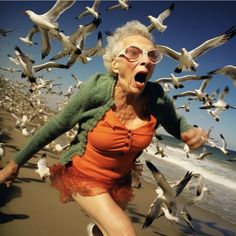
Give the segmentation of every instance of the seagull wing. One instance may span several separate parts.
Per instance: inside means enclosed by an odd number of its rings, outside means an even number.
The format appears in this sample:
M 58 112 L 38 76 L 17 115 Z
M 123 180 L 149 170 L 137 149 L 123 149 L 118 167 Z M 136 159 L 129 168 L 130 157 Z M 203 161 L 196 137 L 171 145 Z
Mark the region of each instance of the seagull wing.
M 164 19 L 168 17 L 170 15 L 174 8 L 175 4 L 173 3 L 172 2 L 171 6 L 160 14 L 159 15 L 157 18 L 157 20 L 161 23 L 163 23 Z
M 192 172 L 187 171 L 187 172 L 183 178 L 180 182 L 176 187 L 175 189 L 176 195 L 176 197 L 182 192 L 184 188 L 188 183 L 191 179 L 192 177 Z
M 233 28 L 235 27 L 231 27 L 230 29 L 225 32 L 225 33 L 214 38 L 210 39 L 206 41 L 202 44 L 200 45 L 196 48 L 191 51 L 190 52 L 190 53 L 194 59 L 195 58 L 203 54 L 209 50 L 213 48 L 221 45 L 225 43 L 231 39 L 236 33 L 236 29 Z
M 65 11 L 73 5 L 76 1 L 76 0 L 71 1 L 67 0 L 68 1 L 62 0 L 57 0 L 53 7 L 47 12 L 42 15 L 44 16 L 49 19 L 49 20 L 53 22 L 57 20 L 64 11 Z
M 190 80 L 199 80 L 208 79 L 212 77 L 208 75 L 204 76 L 192 75 L 185 75 L 187 76 L 178 77 L 178 81 L 181 82 L 187 81 Z
M 162 78 L 158 79 L 154 82 L 159 83 L 171 83 L 172 81 L 172 79 L 170 78 Z
M 33 66 L 33 70 L 36 72 L 37 72 L 44 69 L 57 68 L 61 68 L 68 69 L 69 67 L 67 65 L 55 63 L 54 61 L 50 61 L 39 65 Z
M 81 41 L 84 37 L 84 39 L 91 33 L 99 26 L 101 22 L 101 18 L 95 18 L 93 21 L 81 27 L 78 27 L 76 31 L 71 35 L 70 36 L 71 41 L 74 42 Z
M 212 79 L 204 79 L 199 89 L 199 90 L 203 92 L 208 84 L 211 80 Z
M 155 45 L 155 48 L 165 55 L 178 61 L 180 60 L 180 55 L 182 55 L 178 52 L 166 46 L 162 45 Z
M 143 225 L 143 228 L 146 228 L 150 226 L 154 220 L 154 219 L 158 217 L 160 210 L 162 202 L 162 200 L 158 195 L 155 200 L 154 200 L 150 206 L 148 213 L 145 219 L 145 221 Z
M 146 161 L 146 164 L 149 169 L 153 175 L 155 179 L 158 186 L 162 189 L 164 194 L 166 194 L 173 195 L 173 191 L 166 179 L 160 172 L 150 161 Z

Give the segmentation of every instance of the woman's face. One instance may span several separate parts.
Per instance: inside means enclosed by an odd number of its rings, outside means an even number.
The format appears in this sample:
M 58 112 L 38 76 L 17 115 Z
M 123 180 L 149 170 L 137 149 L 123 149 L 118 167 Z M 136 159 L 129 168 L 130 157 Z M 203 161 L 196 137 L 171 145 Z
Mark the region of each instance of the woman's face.
M 136 95 L 141 94 L 145 87 L 147 82 L 150 78 L 155 68 L 155 64 L 151 63 L 149 59 L 147 54 L 142 55 L 139 60 L 133 62 L 128 60 L 128 58 L 121 54 L 121 55 L 117 57 L 113 60 L 112 65 L 113 70 L 118 76 L 118 81 L 122 87 L 125 92 L 134 94 Z M 125 49 L 129 46 L 133 46 L 142 49 L 143 51 L 147 51 L 154 48 L 152 41 L 142 36 L 138 35 L 134 35 L 125 38 L 122 43 L 123 45 L 123 49 Z

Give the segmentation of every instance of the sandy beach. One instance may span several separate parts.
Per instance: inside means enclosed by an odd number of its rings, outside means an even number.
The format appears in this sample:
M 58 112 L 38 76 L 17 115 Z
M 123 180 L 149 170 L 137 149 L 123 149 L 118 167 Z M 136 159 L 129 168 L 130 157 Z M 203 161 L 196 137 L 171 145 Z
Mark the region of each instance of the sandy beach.
M 21 168 L 19 176 L 11 187 L 7 189 L 4 185 L 0 185 L 0 236 L 23 236 L 27 235 L 42 236 L 65 236 L 86 236 L 86 227 L 90 220 L 75 202 L 63 204 L 59 201 L 59 196 L 57 191 L 51 187 L 49 179 L 43 182 L 35 171 L 37 159 L 42 152 L 42 150 Z M 173 224 L 169 222 L 163 217 L 155 220 L 150 228 L 143 230 L 142 226 L 149 208 L 150 204 L 156 196 L 154 185 L 143 180 L 143 186 L 140 190 L 135 190 L 135 197 L 133 202 L 128 205 L 127 213 L 131 218 L 138 235 L 142 236 L 163 235 L 173 236 L 186 235 L 221 236 L 236 234 L 236 226 L 229 223 L 219 216 L 206 211 L 194 205 L 190 210 L 193 220 L 192 222 L 196 232 L 192 232 L 182 219 L 179 224 Z M 0 163 L 2 168 L 26 142 L 29 138 L 24 137 L 23 135 L 14 129 L 15 120 L 8 112 L 0 111 L 0 125 L 4 132 L 1 136 L 1 142 L 5 142 L 5 154 Z M 58 162 L 59 154 L 47 152 L 48 165 Z

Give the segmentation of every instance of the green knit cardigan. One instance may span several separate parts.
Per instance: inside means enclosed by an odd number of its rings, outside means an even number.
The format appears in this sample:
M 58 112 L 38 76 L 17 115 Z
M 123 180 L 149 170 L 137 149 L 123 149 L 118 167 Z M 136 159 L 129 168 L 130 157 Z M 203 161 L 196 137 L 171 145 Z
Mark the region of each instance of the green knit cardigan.
M 20 166 L 26 162 L 36 153 L 45 146 L 54 140 L 58 137 L 72 128 L 77 124 L 79 124 L 78 134 L 71 144 L 69 149 L 63 152 L 59 161 L 63 164 L 67 164 L 75 154 L 82 156 L 85 150 L 88 132 L 92 130 L 103 116 L 114 104 L 113 96 L 116 79 L 106 74 L 97 73 L 85 82 L 84 82 L 79 90 L 69 101 L 62 111 L 51 118 L 39 129 L 28 143 L 16 155 L 14 159 L 16 163 Z M 148 109 L 149 113 L 155 116 L 157 120 L 156 128 L 160 123 L 165 129 L 165 130 L 180 140 L 180 134 L 188 129 L 193 127 L 186 122 L 185 118 L 177 114 L 171 100 L 164 92 L 162 88 L 159 84 L 152 82 L 148 82 L 143 92 L 144 97 L 147 99 Z

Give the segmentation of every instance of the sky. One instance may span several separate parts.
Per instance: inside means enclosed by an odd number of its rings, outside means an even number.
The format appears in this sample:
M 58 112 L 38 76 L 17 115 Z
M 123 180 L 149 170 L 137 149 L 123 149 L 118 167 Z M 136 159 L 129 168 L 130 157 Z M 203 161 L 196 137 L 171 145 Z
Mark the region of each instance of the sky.
M 99 6 L 102 22 L 96 31 L 87 37 L 85 47 L 92 47 L 96 42 L 98 32 L 101 31 L 103 35 L 103 45 L 106 46 L 106 38 L 104 31 L 108 30 L 112 32 L 118 27 L 131 20 L 138 20 L 143 24 L 148 26 L 150 22 L 147 16 L 152 15 L 156 17 L 173 3 L 175 3 L 175 7 L 172 13 L 165 21 L 167 28 L 162 34 L 155 30 L 153 32 L 155 43 L 166 45 L 178 51 L 184 47 L 189 51 L 209 39 L 217 36 L 227 30 L 236 23 L 236 1 L 129 1 L 131 8 L 126 11 L 122 10 L 106 11 L 106 8 L 116 3 L 118 1 L 102 1 Z M 0 19 L 0 28 L 7 29 L 14 28 L 14 31 L 7 34 L 7 37 L 0 36 L 0 67 L 10 67 L 19 68 L 7 59 L 7 54 L 14 55 L 14 48 L 17 44 L 25 54 L 33 56 L 36 65 L 46 62 L 63 48 L 58 41 L 53 40 L 52 49 L 49 55 L 45 59 L 41 60 L 41 52 L 40 37 L 38 33 L 33 39 L 39 45 L 27 46 L 18 37 L 24 37 L 32 26 L 32 22 L 23 12 L 30 9 L 38 14 L 42 14 L 46 12 L 54 5 L 55 1 L 26 1 L 0 1 L 1 12 Z M 179 113 L 185 116 L 189 123 L 198 125 L 206 130 L 213 126 L 212 136 L 219 140 L 219 136 L 221 132 L 227 141 L 229 149 L 236 150 L 236 143 L 235 139 L 236 129 L 235 121 L 236 109 L 230 109 L 220 114 L 220 121 L 216 122 L 205 110 L 199 110 L 200 102 L 196 101 L 191 101 L 189 113 L 179 110 Z M 183 72 L 177 76 L 190 74 L 203 75 L 212 70 L 229 64 L 236 65 L 236 36 L 227 43 L 211 50 L 201 56 L 196 60 L 199 65 L 196 72 Z M 50 72 L 40 71 L 37 75 L 44 75 L 45 78 L 52 79 L 61 76 L 60 82 L 64 91 L 74 82 L 71 73 L 75 74 L 81 80 L 85 81 L 92 75 L 97 72 L 105 72 L 102 57 L 93 57 L 92 61 L 85 65 L 77 61 L 69 70 L 57 69 Z M 93 20 L 93 16 L 86 16 L 80 20 L 75 19 L 84 9 L 87 6 L 91 6 L 94 1 L 77 1 L 74 5 L 62 14 L 58 20 L 59 28 L 67 35 L 71 35 L 80 24 L 87 24 Z M 219 88 L 222 92 L 225 86 L 229 86 L 230 90 L 228 96 L 224 99 L 231 105 L 236 106 L 236 88 L 228 77 L 221 75 L 216 75 L 212 80 L 207 87 L 206 90 L 209 94 Z M 174 60 L 165 56 L 163 59 L 156 67 L 151 82 L 163 77 L 170 77 L 178 63 Z M 171 96 L 187 90 L 192 90 L 197 88 L 201 85 L 201 81 L 185 82 L 184 88 L 171 90 L 169 94 Z M 20 73 L 13 76 L 11 73 L 5 72 L 8 78 L 21 80 Z M 178 98 L 176 103 L 177 107 L 187 102 L 187 98 Z M 61 63 L 66 63 L 67 58 L 57 61 Z M 0 74 L 4 74 L 2 70 Z

